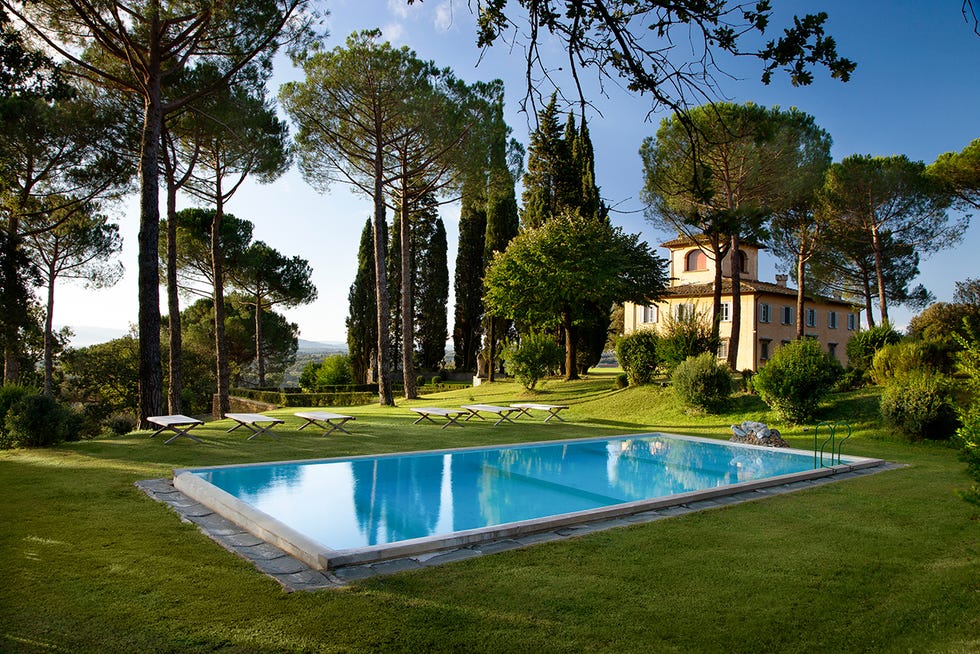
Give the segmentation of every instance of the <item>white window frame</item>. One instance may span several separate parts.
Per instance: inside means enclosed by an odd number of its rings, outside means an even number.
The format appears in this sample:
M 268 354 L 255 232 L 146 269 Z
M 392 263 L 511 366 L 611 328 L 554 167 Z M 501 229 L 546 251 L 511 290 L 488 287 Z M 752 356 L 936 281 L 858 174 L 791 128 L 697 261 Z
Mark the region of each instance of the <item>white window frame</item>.
M 694 303 L 681 303 L 673 305 L 673 317 L 678 320 L 688 319 L 694 315 L 695 307 Z
M 720 320 L 724 322 L 731 322 L 731 302 L 722 302 L 720 306 Z
M 729 339 L 720 339 L 718 348 L 717 353 L 717 358 L 722 360 L 727 359 L 729 351 Z
M 642 320 L 643 324 L 651 324 L 659 322 L 659 307 L 655 305 L 647 305 L 642 307 L 643 311 Z
M 760 303 L 759 308 L 759 323 L 771 323 L 771 308 L 770 304 L 766 303 Z

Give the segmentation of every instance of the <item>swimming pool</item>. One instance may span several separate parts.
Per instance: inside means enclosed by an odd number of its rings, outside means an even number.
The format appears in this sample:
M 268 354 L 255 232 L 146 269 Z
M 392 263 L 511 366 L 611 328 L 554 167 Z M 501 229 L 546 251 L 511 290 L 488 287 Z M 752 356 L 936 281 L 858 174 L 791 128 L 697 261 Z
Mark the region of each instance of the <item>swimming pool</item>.
M 656 433 L 599 439 L 595 438 L 386 455 L 175 470 L 175 487 L 213 510 L 318 569 L 379 560 L 560 527 L 564 525 L 637 512 L 873 465 L 880 461 L 847 457 L 839 467 L 814 469 L 812 452 L 758 447 L 700 438 Z

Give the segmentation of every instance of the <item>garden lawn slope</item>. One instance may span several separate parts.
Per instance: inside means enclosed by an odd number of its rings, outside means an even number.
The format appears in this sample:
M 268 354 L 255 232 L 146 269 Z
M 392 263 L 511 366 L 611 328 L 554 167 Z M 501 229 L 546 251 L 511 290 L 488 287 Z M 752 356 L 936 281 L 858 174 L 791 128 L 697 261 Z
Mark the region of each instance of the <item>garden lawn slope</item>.
M 136 480 L 170 476 L 176 467 L 335 456 L 616 434 L 656 430 L 728 438 L 730 423 L 773 419 L 757 397 L 740 396 L 728 415 L 691 417 L 678 410 L 669 390 L 652 387 L 612 390 L 612 376 L 597 375 L 579 382 L 548 382 L 532 401 L 569 404 L 565 424 L 522 421 L 515 426 L 471 420 L 461 429 L 415 424 L 407 406 L 528 401 L 516 385 L 504 383 L 439 394 L 393 408 L 352 407 L 351 435 L 320 436 L 286 411 L 272 413 L 287 420 L 277 441 L 264 436 L 249 441 L 226 420 L 195 430 L 204 442 L 149 440 L 147 432 L 66 445 L 57 449 L 0 452 L 0 651 L 9 652 L 775 652 L 980 652 L 980 525 L 974 509 L 953 494 L 970 481 L 954 449 L 939 443 L 905 444 L 881 428 L 873 391 L 839 396 L 822 417 L 849 420 L 856 429 L 844 452 L 904 463 L 904 468 L 781 496 L 356 583 L 345 589 L 290 594 L 134 487 Z M 813 433 L 778 425 L 794 447 L 811 447 Z

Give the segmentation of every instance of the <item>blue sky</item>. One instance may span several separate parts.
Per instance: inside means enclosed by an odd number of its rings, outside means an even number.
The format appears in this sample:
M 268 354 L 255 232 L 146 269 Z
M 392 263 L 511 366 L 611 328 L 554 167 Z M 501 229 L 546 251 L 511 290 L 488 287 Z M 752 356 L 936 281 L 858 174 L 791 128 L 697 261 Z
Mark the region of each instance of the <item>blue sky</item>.
M 792 15 L 822 10 L 830 14 L 826 29 L 836 39 L 839 53 L 859 63 L 851 82 L 841 83 L 819 72 L 813 86 L 795 88 L 781 75 L 768 86 L 761 85 L 759 64 L 746 58 L 719 62 L 727 75 L 718 75 L 718 99 L 801 108 L 832 135 L 835 161 L 852 154 L 903 155 L 930 163 L 941 153 L 961 149 L 980 135 L 980 38 L 961 16 L 961 0 L 854 0 L 776 1 L 779 8 L 770 32 L 790 22 Z M 321 196 L 294 169 L 270 185 L 246 184 L 228 204 L 227 211 L 255 223 L 255 236 L 286 254 L 309 259 L 320 298 L 311 305 L 285 311 L 288 318 L 300 326 L 302 339 L 344 341 L 348 290 L 354 275 L 360 233 L 371 211 L 371 202 L 339 184 Z M 506 86 L 507 117 L 516 137 L 526 145 L 534 117 L 518 112 L 525 93 L 523 50 L 501 44 L 482 54 L 475 46 L 475 21 L 465 1 L 429 0 L 409 6 L 402 0 L 338 0 L 330 3 L 328 49 L 341 44 L 352 31 L 379 27 L 390 42 L 411 47 L 422 58 L 450 68 L 467 81 L 503 79 Z M 657 245 L 670 236 L 645 222 L 638 196 L 643 181 L 638 149 L 643 138 L 654 133 L 664 113 L 653 114 L 648 100 L 607 82 L 601 95 L 591 73 L 585 73 L 587 92 L 595 107 L 587 114 L 596 151 L 598 184 L 607 203 L 615 208 L 613 222 Z M 122 259 L 128 273 L 114 288 L 94 290 L 64 283 L 56 291 L 55 325 L 125 329 L 137 320 L 136 243 L 138 215 L 134 199 L 116 210 L 125 241 Z M 980 276 L 980 227 L 973 223 L 959 247 L 933 255 L 920 264 L 920 281 L 941 300 L 951 299 L 954 281 Z M 450 267 L 455 257 L 458 206 L 448 204 L 442 211 L 449 237 Z M 285 58 L 279 58 L 272 87 L 300 77 Z M 769 281 L 777 271 L 774 257 L 766 257 L 759 277 Z M 557 45 L 545 43 L 544 51 L 556 67 L 564 63 Z M 898 307 L 892 320 L 902 327 L 912 314 Z M 556 74 L 569 97 L 575 95 L 570 82 Z

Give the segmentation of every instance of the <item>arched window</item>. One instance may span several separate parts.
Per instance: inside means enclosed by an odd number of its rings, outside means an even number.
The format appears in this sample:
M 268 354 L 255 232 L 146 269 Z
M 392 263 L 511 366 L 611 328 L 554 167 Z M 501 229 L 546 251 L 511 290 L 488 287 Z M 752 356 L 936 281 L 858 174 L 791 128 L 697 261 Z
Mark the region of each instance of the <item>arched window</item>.
M 686 271 L 702 271 L 707 270 L 707 259 L 705 253 L 699 249 L 690 251 L 686 257 Z
M 743 250 L 738 250 L 738 256 L 739 268 L 740 272 L 744 273 L 748 272 L 747 269 L 747 260 L 748 258 L 746 254 Z

